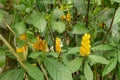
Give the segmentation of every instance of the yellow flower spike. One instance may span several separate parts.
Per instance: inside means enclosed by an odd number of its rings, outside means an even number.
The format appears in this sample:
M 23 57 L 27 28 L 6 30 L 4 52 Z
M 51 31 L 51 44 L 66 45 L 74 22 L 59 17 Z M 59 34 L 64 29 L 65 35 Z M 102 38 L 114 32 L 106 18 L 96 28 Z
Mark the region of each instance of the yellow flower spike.
M 55 51 L 60 53 L 61 51 L 61 39 L 57 37 L 55 41 Z
M 60 10 L 64 10 L 64 6 L 62 4 L 60 7 Z
M 84 34 L 84 36 L 82 38 L 80 49 L 80 54 L 83 56 L 88 56 L 90 53 L 90 46 L 91 48 L 90 43 L 90 34 Z
M 66 21 L 70 22 L 71 20 L 71 16 L 69 11 L 66 16 Z
M 61 15 L 61 20 L 65 20 L 66 18 L 66 16 L 64 14 L 62 17 Z
M 18 53 L 22 53 L 23 54 L 23 58 L 26 59 L 27 58 L 28 50 L 26 43 L 25 45 L 24 45 L 21 47 L 16 49 L 17 54 Z M 20 40 L 26 40 L 27 39 L 26 34 L 21 34 L 19 37 Z
M 37 66 L 37 64 L 35 63 L 31 64 L 34 66 Z
M 20 40 L 26 40 L 27 39 L 26 34 L 21 34 L 19 37 Z
M 42 52 L 46 52 L 48 50 L 48 46 L 46 41 L 41 39 L 38 35 L 37 38 L 36 36 L 37 42 L 34 43 L 33 46 L 34 49 L 44 51 Z
M 41 50 L 42 39 L 38 36 L 36 38 L 37 40 L 38 41 L 33 44 L 33 48 L 37 50 Z
M 102 24 L 101 22 L 99 26 L 102 28 L 104 28 L 106 24 L 103 22 Z

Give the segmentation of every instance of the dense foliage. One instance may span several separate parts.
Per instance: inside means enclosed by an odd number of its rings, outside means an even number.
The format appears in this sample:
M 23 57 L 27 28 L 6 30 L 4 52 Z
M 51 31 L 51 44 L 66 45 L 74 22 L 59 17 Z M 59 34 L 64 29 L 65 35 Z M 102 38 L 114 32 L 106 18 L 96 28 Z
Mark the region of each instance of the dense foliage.
M 120 80 L 120 23 L 119 25 L 120 19 L 120 8 L 119 6 L 120 0 L 0 0 L 0 80 Z

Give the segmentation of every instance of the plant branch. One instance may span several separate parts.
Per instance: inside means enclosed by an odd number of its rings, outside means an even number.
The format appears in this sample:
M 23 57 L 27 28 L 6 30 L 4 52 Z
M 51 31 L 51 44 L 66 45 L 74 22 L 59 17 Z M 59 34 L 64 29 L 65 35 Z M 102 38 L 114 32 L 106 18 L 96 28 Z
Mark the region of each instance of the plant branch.
M 42 71 L 46 79 L 46 80 L 50 80 L 49 79 L 47 75 L 47 73 L 42 64 L 41 65 L 39 58 L 38 60 L 38 64 Z
M 5 44 L 8 48 L 9 49 L 10 49 L 12 53 L 17 59 L 17 60 L 23 68 L 23 69 L 27 71 L 26 66 L 25 66 L 20 58 L 15 51 L 11 46 L 0 33 L 0 38 Z
M 89 21 L 89 12 L 90 4 L 90 0 L 88 0 L 87 9 L 86 20 L 86 29 L 88 27 Z
M 16 34 L 8 24 L 4 19 L 4 23 L 9 30 L 15 35 L 16 35 Z
M 110 31 L 111 31 L 114 19 L 116 12 L 118 8 L 118 3 L 115 8 L 115 9 L 112 19 L 109 29 L 108 29 L 106 34 L 104 38 L 103 39 L 102 43 L 104 43 L 106 40 Z

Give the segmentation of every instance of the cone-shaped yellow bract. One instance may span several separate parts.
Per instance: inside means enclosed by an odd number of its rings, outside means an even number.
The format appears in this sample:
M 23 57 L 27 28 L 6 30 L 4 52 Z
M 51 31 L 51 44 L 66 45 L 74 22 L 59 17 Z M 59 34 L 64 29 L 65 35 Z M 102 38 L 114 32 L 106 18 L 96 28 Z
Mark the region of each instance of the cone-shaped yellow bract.
M 80 54 L 83 56 L 88 56 L 90 53 L 90 46 L 91 48 L 90 43 L 90 34 L 84 34 L 84 37 L 83 35 L 82 40 L 80 48 Z
M 71 16 L 69 11 L 66 16 L 66 19 L 68 22 L 71 21 Z
M 55 41 L 55 51 L 60 53 L 61 51 L 61 45 L 60 47 L 61 43 L 61 39 L 57 37 Z

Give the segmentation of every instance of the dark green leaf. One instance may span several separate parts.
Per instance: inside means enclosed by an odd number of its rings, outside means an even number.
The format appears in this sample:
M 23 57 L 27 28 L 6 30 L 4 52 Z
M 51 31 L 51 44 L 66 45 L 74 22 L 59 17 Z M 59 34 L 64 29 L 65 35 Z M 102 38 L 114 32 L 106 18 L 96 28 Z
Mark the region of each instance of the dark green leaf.
M 63 11 L 59 9 L 55 9 L 53 13 L 53 14 L 55 18 L 59 18 L 64 15 Z
M 118 57 L 118 61 L 120 64 L 120 50 L 117 51 Z
M 113 3 L 114 2 L 120 3 L 120 0 L 109 0 Z
M 113 48 L 111 45 L 107 44 L 103 44 L 93 47 L 92 48 L 93 51 L 98 50 L 104 50 L 102 51 L 112 50 Z
M 52 56 L 56 58 L 58 58 L 59 54 L 60 53 L 52 52 L 47 52 L 46 55 L 48 56 Z
M 110 62 L 108 60 L 101 56 L 95 55 L 89 55 L 88 57 L 92 62 L 92 63 L 96 62 L 95 63 L 108 64 Z
M 82 65 L 83 59 L 84 58 L 75 58 L 75 59 L 69 62 L 68 62 L 67 66 L 68 68 L 71 72 L 72 73 L 73 73 L 78 70 L 79 70 L 80 66 Z
M 120 22 L 120 7 L 119 7 L 116 12 L 114 20 L 113 25 L 119 22 Z M 119 0 L 119 1 L 120 1 L 120 0 Z
M 74 6 L 78 9 L 76 10 L 82 14 L 86 14 L 85 1 L 83 0 L 73 0 L 73 2 Z
M 90 67 L 87 62 L 85 62 L 84 69 L 84 73 L 86 80 L 93 80 L 93 73 Z
M 33 51 L 35 52 L 31 52 L 29 56 L 29 57 L 33 59 L 36 59 L 43 53 L 39 51 Z
M 45 31 L 47 22 L 46 21 L 44 18 L 43 14 L 41 12 L 41 14 L 38 12 L 34 11 L 30 16 L 27 21 L 27 23 L 35 25 L 33 26 L 35 27 L 40 31 L 38 32 L 42 32 Z
M 47 58 L 45 58 L 44 61 L 45 66 L 48 71 L 48 72 L 52 78 L 54 80 L 73 80 L 72 77 L 71 73 L 70 72 L 67 68 L 67 67 L 64 66 L 64 65 L 53 59 Z
M 25 63 L 27 70 L 28 73 L 33 79 L 38 80 L 44 80 L 43 74 L 42 73 L 38 67 L 34 66 L 29 63 Z
M 74 48 L 69 48 L 67 54 L 74 54 L 78 52 L 79 52 L 80 48 L 81 47 L 72 47 Z
M 116 67 L 117 63 L 117 58 L 112 58 L 109 63 L 109 64 L 106 65 L 103 71 L 102 77 L 103 76 L 104 76 L 110 72 Z
M 6 59 L 5 55 L 5 51 L 1 46 L 0 49 L 0 67 L 4 67 L 3 66 L 5 63 Z
M 2 21 L 3 17 L 3 13 L 0 9 L 0 23 Z
M 20 34 L 18 35 L 25 33 L 26 29 L 26 24 L 25 26 L 24 22 L 19 22 L 15 23 L 15 25 L 13 27 L 13 28 L 17 34 Z
M 63 33 L 64 32 L 66 27 L 64 23 L 62 22 L 53 22 L 52 27 L 52 28 L 58 32 L 59 33 Z
M 19 69 L 17 70 L 10 70 L 1 74 L 0 76 L 0 80 L 23 80 L 24 76 L 24 70 L 23 69 Z
M 79 23 L 75 25 L 73 29 L 73 34 L 83 34 L 88 32 L 88 31 L 85 26 L 85 24 L 81 23 Z

